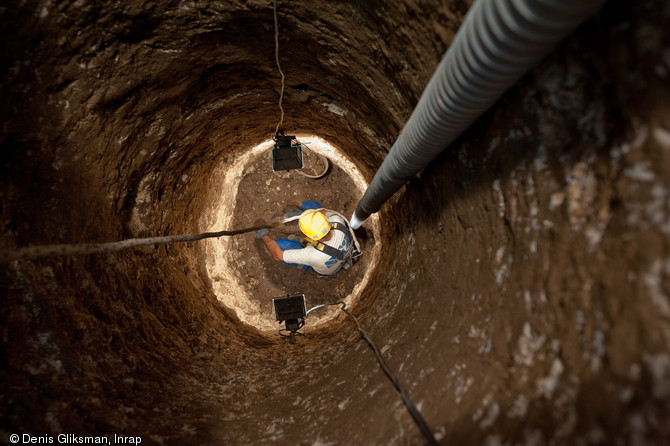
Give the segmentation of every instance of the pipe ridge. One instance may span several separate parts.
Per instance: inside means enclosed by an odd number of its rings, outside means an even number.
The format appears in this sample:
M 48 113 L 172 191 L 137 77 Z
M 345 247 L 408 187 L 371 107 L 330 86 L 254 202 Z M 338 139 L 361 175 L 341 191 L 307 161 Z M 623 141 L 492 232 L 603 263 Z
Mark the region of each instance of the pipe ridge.
M 535 0 L 531 2 L 523 0 L 511 0 L 521 15 L 535 23 L 541 24 L 544 28 L 556 30 L 563 28 L 569 23 L 568 27 L 579 23 L 585 14 L 589 15 L 598 9 L 593 7 L 598 3 L 587 0 Z
M 463 70 L 467 72 L 467 76 L 477 80 L 482 89 L 493 94 L 499 88 L 497 84 L 500 77 L 491 73 L 484 73 L 477 70 L 477 67 L 484 64 L 476 53 L 474 46 L 477 42 L 473 42 L 473 45 L 464 45 L 461 53 L 463 56 L 462 63 L 464 66 Z
M 496 0 L 477 0 L 467 14 L 452 44 L 443 57 L 401 133 L 382 163 L 369 188 L 359 202 L 355 212 L 357 221 L 362 222 L 373 212 L 377 212 L 385 201 L 399 189 L 396 185 L 384 184 L 387 176 L 391 175 L 397 178 L 409 178 L 433 160 L 497 100 L 554 46 L 582 21 L 603 4 L 604 0 L 595 1 L 585 4 L 574 1 L 562 2 L 547 0 L 513 0 L 507 3 Z M 482 85 L 482 80 L 488 80 L 489 86 Z M 390 175 L 388 169 L 398 169 Z
M 486 9 L 482 8 L 484 17 L 484 25 L 478 28 L 470 27 L 472 33 L 469 39 L 465 40 L 463 46 L 472 49 L 474 53 L 481 61 L 482 66 L 488 69 L 483 71 L 496 71 L 491 75 L 503 76 L 508 79 L 514 77 L 519 65 L 527 64 L 527 54 L 529 50 L 524 49 L 522 41 L 514 42 L 505 39 L 512 30 L 504 26 L 501 11 L 495 7 Z M 486 63 L 488 59 L 492 63 Z

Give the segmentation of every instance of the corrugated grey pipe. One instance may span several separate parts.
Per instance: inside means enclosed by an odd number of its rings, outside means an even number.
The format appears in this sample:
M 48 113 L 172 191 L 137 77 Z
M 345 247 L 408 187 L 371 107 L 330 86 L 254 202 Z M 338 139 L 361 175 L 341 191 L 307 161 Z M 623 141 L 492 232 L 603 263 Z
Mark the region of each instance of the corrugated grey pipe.
M 359 203 L 351 219 L 351 226 L 356 229 L 387 200 L 408 180 L 431 162 L 529 70 L 551 51 L 553 47 L 582 22 L 600 8 L 605 0 L 477 0 L 468 12 L 452 44 L 442 59 L 399 137 L 390 150 Z

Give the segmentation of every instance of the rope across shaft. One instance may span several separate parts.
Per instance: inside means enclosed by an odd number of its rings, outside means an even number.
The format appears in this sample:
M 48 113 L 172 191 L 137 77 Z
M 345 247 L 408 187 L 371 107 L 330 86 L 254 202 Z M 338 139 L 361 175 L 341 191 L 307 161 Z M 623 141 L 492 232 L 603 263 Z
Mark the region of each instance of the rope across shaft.
M 0 264 L 16 260 L 53 256 L 70 255 L 83 255 L 97 253 L 112 252 L 135 247 L 178 242 L 190 242 L 210 238 L 217 238 L 223 236 L 231 236 L 259 230 L 264 228 L 271 229 L 298 219 L 299 216 L 266 224 L 235 230 L 226 230 L 190 235 L 176 235 L 141 238 L 133 238 L 119 241 L 102 243 L 64 244 L 45 245 L 25 247 L 12 250 L 8 249 L 0 250 Z M 356 248 L 360 253 L 360 245 L 351 231 Z M 331 210 L 342 218 L 345 217 Z M 312 211 L 326 210 L 322 208 Z
M 14 250 L 4 250 L 0 251 L 0 263 L 5 263 L 15 260 L 62 255 L 75 255 L 112 252 L 134 247 L 179 242 L 188 242 L 200 240 L 208 238 L 217 238 L 223 236 L 231 236 L 259 230 L 263 228 L 274 228 L 281 223 L 272 223 L 274 224 L 257 226 L 236 230 L 227 231 L 227 230 L 190 235 L 178 235 L 128 239 L 114 242 L 102 243 L 74 244 L 62 244 L 25 247 Z

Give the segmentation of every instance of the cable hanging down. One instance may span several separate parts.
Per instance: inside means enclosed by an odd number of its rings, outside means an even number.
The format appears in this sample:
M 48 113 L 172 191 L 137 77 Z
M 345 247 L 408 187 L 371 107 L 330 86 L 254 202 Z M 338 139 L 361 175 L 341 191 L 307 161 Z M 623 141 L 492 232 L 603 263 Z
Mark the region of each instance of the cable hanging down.
M 345 302 L 340 301 L 336 303 L 317 305 L 306 312 L 305 316 L 316 309 L 328 306 L 340 306 L 341 310 L 354 321 L 360 334 L 372 349 L 380 366 L 385 374 L 400 394 L 403 402 L 411 416 L 423 435 L 427 443 L 432 446 L 439 446 L 439 443 L 434 436 L 430 428 L 420 412 L 411 399 L 407 390 L 390 369 L 384 360 L 380 351 L 367 333 L 363 329 L 360 324 L 357 317 L 347 310 Z
M 280 119 L 276 127 L 275 134 L 278 134 L 280 126 L 282 125 L 284 117 L 284 112 L 282 104 L 285 85 L 285 77 L 280 65 L 279 58 L 279 32 L 278 28 L 277 7 L 277 0 L 274 0 L 273 8 L 274 14 L 275 40 L 275 58 L 278 69 L 281 76 L 281 86 L 279 102 L 280 115 Z

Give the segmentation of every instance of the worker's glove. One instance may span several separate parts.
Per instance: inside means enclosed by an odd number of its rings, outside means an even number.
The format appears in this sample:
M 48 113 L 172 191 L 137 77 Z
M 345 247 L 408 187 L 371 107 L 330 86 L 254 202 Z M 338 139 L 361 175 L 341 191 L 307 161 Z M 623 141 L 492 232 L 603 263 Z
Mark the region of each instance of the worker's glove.
M 262 237 L 269 234 L 269 230 L 265 228 L 264 228 L 257 231 L 256 236 L 258 239 L 262 239 Z

